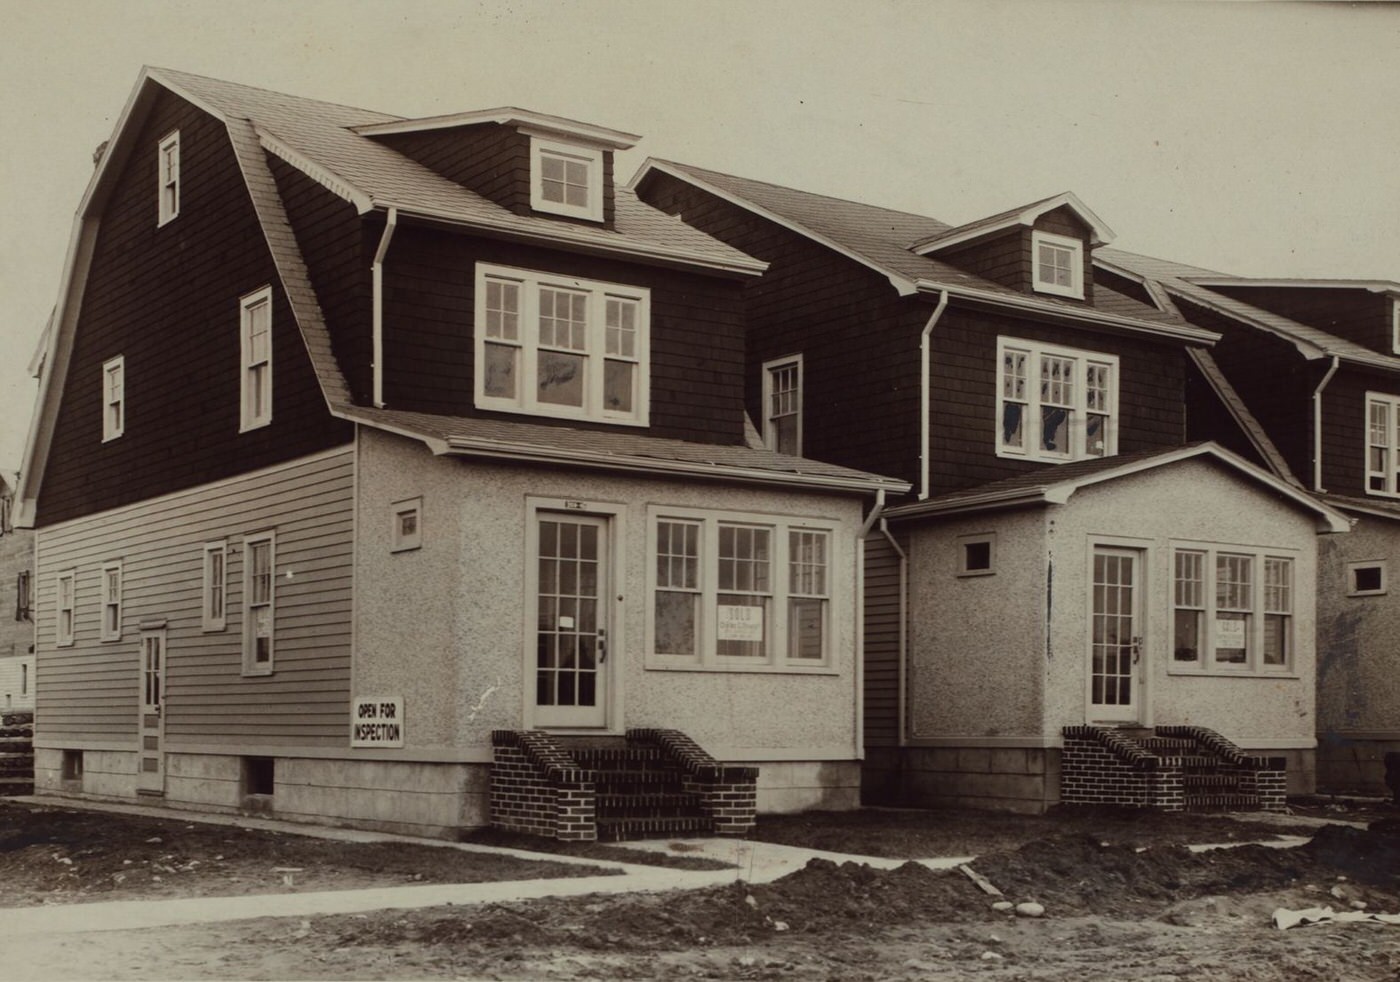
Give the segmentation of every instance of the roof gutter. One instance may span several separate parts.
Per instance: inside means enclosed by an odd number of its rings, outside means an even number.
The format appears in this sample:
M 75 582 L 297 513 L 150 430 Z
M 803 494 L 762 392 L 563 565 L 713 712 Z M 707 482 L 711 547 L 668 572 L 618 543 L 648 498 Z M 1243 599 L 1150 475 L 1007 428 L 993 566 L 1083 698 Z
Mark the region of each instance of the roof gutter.
M 1085 323 L 1156 335 L 1174 340 L 1212 345 L 1220 339 L 1220 334 L 1191 326 L 1143 321 L 1104 313 L 1087 308 L 1066 309 L 1039 302 L 1034 299 L 961 287 L 955 287 L 920 279 L 917 283 L 918 292 L 927 293 L 942 292 L 963 299 L 976 301 L 995 307 L 1044 316 L 1056 316 L 1078 323 Z
M 931 399 L 930 385 L 931 363 L 931 333 L 948 306 L 949 294 L 947 289 L 943 289 L 935 309 L 923 328 L 920 337 L 920 472 L 918 500 L 926 500 L 930 491 L 930 464 L 929 455 Z
M 1322 469 L 1323 465 L 1322 444 L 1322 397 L 1325 389 L 1339 369 L 1339 356 L 1333 354 L 1330 366 L 1312 395 L 1313 411 L 1313 491 L 1320 493 L 1326 492 L 1322 485 Z
M 383 266 L 385 257 L 397 226 L 398 214 L 396 207 L 389 207 L 386 222 L 372 265 L 372 288 L 373 346 L 372 361 L 373 383 L 373 405 L 379 408 L 384 408 L 384 342 L 383 305 Z

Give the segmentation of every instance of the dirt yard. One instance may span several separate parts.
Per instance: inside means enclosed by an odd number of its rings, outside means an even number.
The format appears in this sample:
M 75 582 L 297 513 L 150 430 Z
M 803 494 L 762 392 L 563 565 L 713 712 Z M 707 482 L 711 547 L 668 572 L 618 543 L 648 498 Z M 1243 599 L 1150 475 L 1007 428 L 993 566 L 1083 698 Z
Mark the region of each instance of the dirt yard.
M 1279 931 L 1269 921 L 1275 907 L 1330 907 L 1400 913 L 1400 835 L 1393 818 L 1371 831 L 1339 824 L 1317 829 L 1312 843 L 1290 850 L 1251 845 L 1194 853 L 1182 843 L 1237 841 L 1291 828 L 1252 829 L 1209 817 L 1076 812 L 1034 820 L 972 813 L 867 812 L 847 817 L 847 841 L 886 851 L 919 840 L 963 846 L 998 841 L 992 849 L 949 849 L 980 854 L 973 866 L 1012 901 L 1043 904 L 1043 917 L 1025 917 L 993 909 L 995 900 L 958 871 L 936 872 L 912 863 L 887 871 L 818 861 L 768 885 L 731 884 L 697 891 L 572 898 L 465 908 L 448 908 L 26 939 L 5 954 L 31 969 L 26 978 L 464 978 L 513 979 L 623 978 L 1121 980 L 1387 980 L 1400 978 L 1400 927 L 1369 923 L 1326 923 Z M 830 849 L 841 817 L 816 815 L 766 821 L 758 834 Z

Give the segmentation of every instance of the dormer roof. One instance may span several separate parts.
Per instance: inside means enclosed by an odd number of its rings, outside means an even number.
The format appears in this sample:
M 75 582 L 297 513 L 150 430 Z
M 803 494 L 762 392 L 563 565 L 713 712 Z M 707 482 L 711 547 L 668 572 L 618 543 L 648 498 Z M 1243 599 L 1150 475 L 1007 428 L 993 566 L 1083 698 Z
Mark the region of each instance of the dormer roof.
M 358 135 L 371 137 L 421 132 L 489 123 L 510 126 L 535 135 L 544 135 L 567 141 L 614 150 L 629 150 L 642 138 L 638 135 L 553 115 L 512 107 L 497 108 L 412 119 L 400 119 L 350 127 Z
M 919 255 L 930 255 L 953 247 L 971 244 L 995 236 L 1015 227 L 1032 227 L 1041 216 L 1060 208 L 1069 208 L 1091 232 L 1090 248 L 1106 244 L 1115 238 L 1115 233 L 1072 192 L 1066 192 L 939 232 L 914 242 L 908 248 Z

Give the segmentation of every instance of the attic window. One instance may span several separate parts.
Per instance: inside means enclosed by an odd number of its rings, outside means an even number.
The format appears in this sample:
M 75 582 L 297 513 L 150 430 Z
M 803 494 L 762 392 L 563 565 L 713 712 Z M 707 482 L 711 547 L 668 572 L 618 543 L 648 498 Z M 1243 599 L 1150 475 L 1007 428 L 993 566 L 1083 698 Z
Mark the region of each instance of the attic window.
M 163 225 L 177 217 L 180 203 L 180 136 L 178 129 L 168 134 L 158 142 L 158 225 Z
M 1038 292 L 1083 299 L 1084 295 L 1083 272 L 1083 242 L 1078 239 L 1034 230 L 1032 237 L 1033 288 Z
M 544 140 L 536 137 L 531 139 L 531 206 L 535 211 L 551 213 L 602 222 L 603 218 L 603 151 Z

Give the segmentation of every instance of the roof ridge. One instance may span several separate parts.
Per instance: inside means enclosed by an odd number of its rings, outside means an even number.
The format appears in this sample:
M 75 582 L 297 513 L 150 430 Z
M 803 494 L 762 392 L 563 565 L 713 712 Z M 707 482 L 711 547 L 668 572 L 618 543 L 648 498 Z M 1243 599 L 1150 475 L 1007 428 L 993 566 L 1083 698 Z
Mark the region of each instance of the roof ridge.
M 382 122 L 401 120 L 407 120 L 413 118 L 340 102 L 299 95 L 282 91 L 197 73 L 151 65 L 147 65 L 148 72 L 157 76 L 167 76 L 173 80 L 190 79 L 238 88 L 244 90 L 293 100 L 306 104 L 314 104 L 377 115 L 383 117 Z
M 1110 257 L 1103 255 L 1103 251 L 1120 254 L 1131 258 L 1169 265 L 1180 269 L 1192 271 L 1192 275 L 1199 274 L 1228 277 L 1233 276 L 1232 274 L 1193 265 L 1174 260 L 1131 251 L 1120 247 L 1104 246 L 1098 252 L 1105 259 L 1112 261 Z

